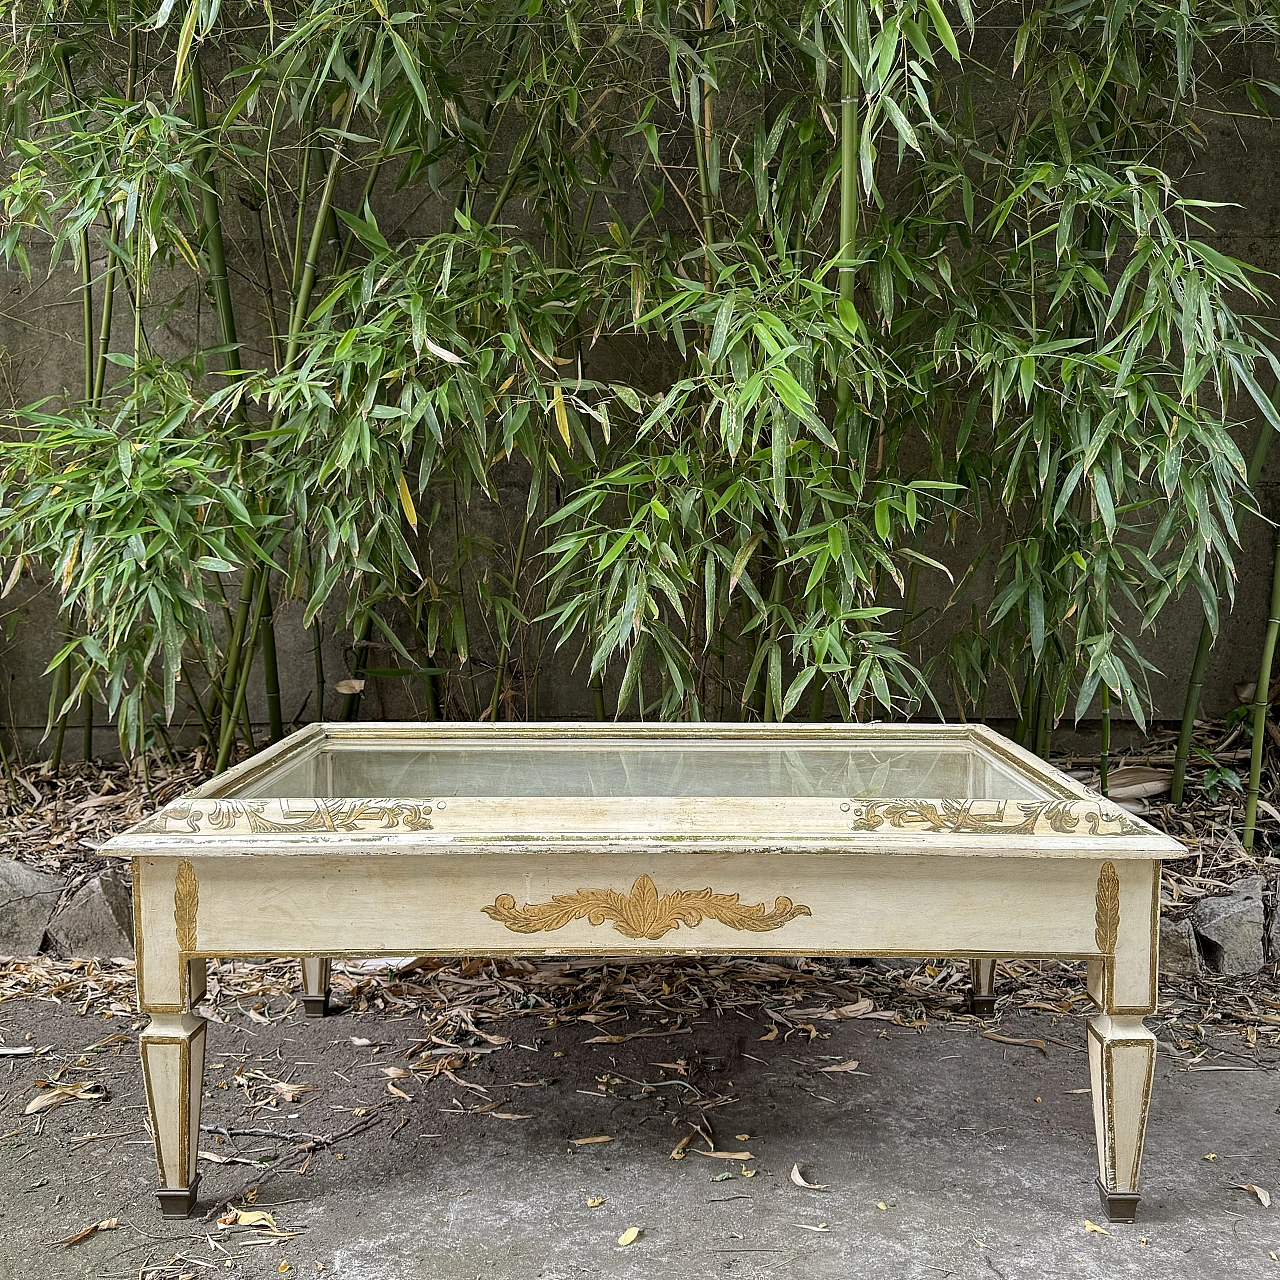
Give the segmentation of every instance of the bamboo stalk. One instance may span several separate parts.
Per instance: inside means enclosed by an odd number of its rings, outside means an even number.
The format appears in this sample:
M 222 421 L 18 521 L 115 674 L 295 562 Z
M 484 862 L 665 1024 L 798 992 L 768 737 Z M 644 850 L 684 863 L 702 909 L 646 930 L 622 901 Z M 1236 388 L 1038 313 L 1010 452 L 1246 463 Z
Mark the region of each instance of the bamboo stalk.
M 1099 766 L 1100 772 L 1099 790 L 1104 797 L 1109 795 L 1109 775 L 1112 720 L 1111 716 L 1110 689 L 1104 680 L 1101 689 L 1101 737 Z
M 264 593 L 265 599 L 258 637 L 263 657 L 263 669 L 270 744 L 279 741 L 284 735 L 281 710 L 281 698 L 278 673 L 277 654 L 273 621 L 273 606 L 268 575 L 264 574 Z
M 227 646 L 227 657 L 223 668 L 221 680 L 216 682 L 221 710 L 219 749 L 221 755 L 221 743 L 234 724 L 236 716 L 233 703 L 252 602 L 256 591 L 256 576 L 252 564 L 247 564 L 242 575 L 240 593 Z
M 838 278 L 839 299 L 853 302 L 857 272 L 851 261 L 855 253 L 859 210 L 857 163 L 859 144 L 859 109 L 860 77 L 850 51 L 855 37 L 857 0 L 844 0 L 843 15 L 845 47 L 842 51 L 841 103 L 840 256 L 842 260 Z M 842 372 L 836 378 L 836 394 L 838 409 L 842 416 L 846 415 L 852 399 L 851 383 L 846 373 Z M 843 453 L 849 452 L 847 415 L 837 436 Z
M 322 644 L 322 634 L 320 616 L 318 613 L 312 624 L 312 642 L 315 689 L 317 701 L 316 717 L 318 721 L 324 721 L 325 687 L 325 674 Z
M 1170 797 L 1172 804 L 1182 804 L 1186 773 L 1205 674 L 1215 636 L 1215 629 L 1207 613 L 1203 620 L 1187 688 L 1174 763 Z M 1270 424 L 1264 421 L 1260 427 L 1259 435 L 1247 469 L 1246 485 L 1250 494 L 1256 489 L 1275 433 Z M 1271 398 L 1275 397 L 1277 387 L 1272 387 Z
M 343 143 L 339 141 L 333 148 L 315 217 L 291 316 L 284 368 L 286 372 L 293 368 L 301 343 L 301 332 L 309 314 L 311 298 L 318 272 L 318 265 L 327 222 L 332 206 L 337 179 L 344 157 Z M 339 139 L 349 135 L 352 120 L 360 97 L 354 90 L 348 90 L 347 100 L 338 132 Z M 357 76 L 363 75 L 371 38 L 366 36 L 359 61 Z
M 353 678 L 363 681 L 367 666 L 367 642 L 372 626 L 372 613 L 368 612 L 360 621 L 353 637 Z M 351 721 L 356 719 L 361 700 L 361 691 L 345 694 L 338 717 L 344 721 Z
M 1251 850 L 1254 842 L 1263 758 L 1270 699 L 1269 694 L 1273 661 L 1280 629 L 1280 533 L 1277 536 L 1269 614 L 1259 666 L 1256 691 L 1252 709 L 1252 732 L 1250 773 L 1246 802 L 1242 842 L 1246 851 Z
M 224 356 L 224 368 L 229 373 L 239 369 L 239 350 L 234 311 L 228 276 L 219 200 L 214 178 L 207 164 L 201 164 L 201 191 L 202 237 L 210 268 L 210 279 L 223 345 L 228 348 Z M 203 133 L 208 130 L 206 98 L 202 76 L 200 53 L 194 50 L 190 62 L 190 74 L 188 86 L 193 125 Z
M 247 723 L 247 692 L 255 648 L 254 639 L 259 632 L 267 595 L 268 577 L 263 574 L 258 577 L 255 597 L 252 608 L 252 616 L 247 625 L 247 654 L 241 657 L 229 718 L 223 723 L 214 773 L 219 774 L 225 770 L 230 761 L 235 739 L 234 724 L 243 714 L 246 718 L 245 727 L 248 747 L 252 751 L 254 747 L 251 726 Z

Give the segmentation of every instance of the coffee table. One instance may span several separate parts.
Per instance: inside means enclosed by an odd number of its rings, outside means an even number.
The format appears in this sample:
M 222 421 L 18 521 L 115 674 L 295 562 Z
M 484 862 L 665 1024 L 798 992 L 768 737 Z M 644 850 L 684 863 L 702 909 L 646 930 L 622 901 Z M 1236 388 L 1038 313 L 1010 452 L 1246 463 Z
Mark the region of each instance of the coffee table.
M 302 957 L 309 1012 L 324 1010 L 330 958 L 423 955 L 751 955 L 959 957 L 973 963 L 975 1012 L 991 1014 L 996 958 L 1069 958 L 1087 961 L 1087 991 L 1097 1009 L 1087 1028 L 1102 1207 L 1112 1222 L 1134 1219 L 1156 1041 L 1142 1019 L 1156 1009 L 1160 860 L 1184 852 L 1177 843 L 985 727 L 968 725 L 560 724 L 343 723 L 310 725 L 111 839 L 103 852 L 132 858 L 139 1006 L 151 1019 L 139 1040 L 159 1171 L 159 1202 L 166 1216 L 185 1216 L 195 1202 L 205 1020 L 198 1012 L 209 957 Z

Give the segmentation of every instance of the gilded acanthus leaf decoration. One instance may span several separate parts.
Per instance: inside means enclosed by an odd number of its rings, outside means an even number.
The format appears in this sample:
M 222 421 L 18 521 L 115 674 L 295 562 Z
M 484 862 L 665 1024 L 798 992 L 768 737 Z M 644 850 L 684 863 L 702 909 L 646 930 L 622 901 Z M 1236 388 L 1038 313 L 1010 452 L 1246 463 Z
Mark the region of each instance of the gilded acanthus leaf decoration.
M 1118 874 L 1113 863 L 1107 860 L 1101 867 L 1096 888 L 1095 941 L 1099 951 L 1106 955 L 1114 955 L 1118 936 L 1120 917 L 1120 890 Z
M 851 807 L 851 830 L 873 831 L 885 826 L 942 833 L 957 833 L 1041 835 L 1048 834 L 1104 836 L 1136 833 L 1139 829 L 1119 808 L 1095 801 L 1054 799 L 1025 802 L 966 799 L 962 800 L 886 799 L 854 802 Z
M 178 947 L 181 952 L 195 952 L 197 945 L 197 919 L 199 900 L 199 889 L 197 877 L 192 862 L 184 858 L 179 864 L 176 876 L 174 898 L 174 915 Z
M 402 828 L 415 831 L 432 829 L 432 803 L 391 799 L 345 799 L 320 798 L 295 800 L 195 800 L 174 802 L 133 829 L 140 834 L 196 833 L 259 834 L 349 833 Z
M 691 929 L 708 917 L 737 930 L 760 932 L 775 930 L 796 917 L 813 915 L 809 907 L 778 895 L 771 911 L 764 903 L 741 904 L 738 894 L 717 894 L 711 889 L 679 890 L 660 896 L 653 880 L 646 873 L 635 881 L 628 895 L 608 889 L 580 889 L 570 894 L 556 895 L 548 902 L 517 907 L 513 895 L 501 893 L 492 905 L 483 908 L 484 913 L 513 931 L 524 934 L 557 930 L 575 920 L 585 918 L 596 927 L 612 920 L 616 931 L 630 938 L 658 939 L 683 924 Z

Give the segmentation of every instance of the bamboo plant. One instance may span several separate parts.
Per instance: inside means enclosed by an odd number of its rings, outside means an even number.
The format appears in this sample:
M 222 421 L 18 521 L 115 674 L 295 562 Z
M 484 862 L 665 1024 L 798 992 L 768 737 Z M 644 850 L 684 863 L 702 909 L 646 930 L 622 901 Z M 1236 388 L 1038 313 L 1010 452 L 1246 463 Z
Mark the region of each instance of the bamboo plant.
M 63 394 L 16 410 L 0 445 L 0 554 L 58 594 L 66 626 L 50 723 L 97 696 L 131 752 L 148 748 L 158 722 L 187 717 L 219 766 L 287 725 L 275 642 L 287 602 L 297 601 L 318 659 L 309 713 L 371 714 L 394 684 L 428 716 L 541 715 L 553 663 L 567 663 L 594 714 L 703 718 L 937 715 L 950 688 L 987 712 L 990 683 L 1014 710 L 1023 743 L 1045 753 L 1063 716 L 1148 714 L 1149 634 L 1171 597 L 1229 580 L 1248 475 L 1235 440 L 1264 400 L 1257 378 L 1269 359 L 1258 274 L 1214 245 L 1213 210 L 1181 187 L 1166 156 L 1201 142 L 1195 113 L 1270 90 L 1224 72 L 1220 44 L 1271 45 L 1271 13 L 1211 4 L 1170 23 L 1166 6 L 1033 3 L 1013 32 L 952 0 L 672 1 L 511 0 L 397 13 L 369 0 L 262 6 L 186 0 L 147 15 L 100 0 L 17 0 L 7 11 L 0 252 L 33 276 L 75 264 L 82 356 Z M 978 527 L 995 589 L 975 598 L 979 566 L 956 549 Z M 318 640 L 337 629 L 349 670 L 325 666 Z M 945 647 L 935 640 L 950 609 L 961 630 Z

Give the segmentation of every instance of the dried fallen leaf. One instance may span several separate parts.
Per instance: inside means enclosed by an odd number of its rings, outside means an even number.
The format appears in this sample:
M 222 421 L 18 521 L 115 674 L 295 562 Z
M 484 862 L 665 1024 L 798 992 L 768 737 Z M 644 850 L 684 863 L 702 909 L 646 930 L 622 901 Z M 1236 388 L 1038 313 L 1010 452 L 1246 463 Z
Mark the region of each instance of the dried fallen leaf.
M 797 1227 L 817 1232 L 825 1232 L 829 1230 L 829 1225 L 825 1223 L 821 1223 L 816 1225 L 804 1224 L 792 1224 Z
M 338 681 L 334 686 L 335 692 L 345 695 L 352 695 L 362 692 L 365 686 L 365 680 L 351 678 Z
M 748 1151 L 729 1152 L 716 1150 L 706 1151 L 699 1149 L 694 1149 L 695 1153 L 706 1157 L 740 1161 L 755 1159 L 754 1155 Z
M 597 1135 L 588 1137 L 574 1138 L 569 1140 L 572 1145 L 579 1146 L 583 1146 L 595 1144 L 606 1143 L 613 1141 L 613 1137 L 609 1135 Z
M 411 1101 L 413 1100 L 412 1096 L 397 1087 L 394 1083 L 388 1082 L 387 1087 L 387 1092 L 401 1099 Z
M 618 1239 L 618 1245 L 624 1247 L 629 1246 L 636 1242 L 640 1237 L 642 1233 L 642 1228 L 633 1226 L 626 1229 Z
M 100 1231 L 115 1230 L 118 1226 L 118 1218 L 112 1217 L 91 1224 L 80 1231 L 60 1242 L 65 1246 L 73 1245 Z
M 1095 1233 L 1105 1235 L 1109 1235 L 1109 1231 L 1089 1220 L 1085 1220 L 1084 1224 L 1086 1233 Z
M 1046 1056 L 1048 1055 L 1047 1042 L 1041 1039 L 1009 1036 L 991 1031 L 984 1031 L 981 1036 L 987 1039 L 1006 1044 L 1022 1047 L 1028 1047 L 1037 1049 Z
M 1264 1187 L 1251 1183 L 1244 1184 L 1236 1184 L 1236 1188 L 1248 1192 L 1252 1193 L 1263 1207 L 1270 1207 L 1271 1203 L 1271 1198 L 1270 1194 Z
M 262 1227 L 274 1231 L 279 1231 L 277 1222 L 272 1214 L 264 1210 L 242 1209 L 230 1207 L 227 1213 L 218 1218 L 219 1225 L 239 1225 L 249 1227 Z
M 669 1155 L 669 1160 L 681 1160 L 685 1158 L 687 1149 L 692 1139 L 692 1134 L 687 1134 L 679 1140 Z
M 823 1190 L 828 1189 L 829 1184 L 814 1184 L 807 1181 L 801 1173 L 798 1163 L 794 1164 L 790 1174 L 790 1180 L 799 1187 L 806 1189 L 812 1189 Z
M 587 1201 L 587 1206 L 591 1208 L 599 1207 L 605 1203 L 606 1199 L 604 1196 L 589 1197 Z
M 198 1158 L 211 1163 L 223 1165 L 236 1164 L 253 1166 L 258 1164 L 257 1160 L 252 1158 L 233 1155 L 225 1155 L 205 1150 L 198 1150 Z
M 413 1072 L 405 1068 L 397 1066 L 390 1066 L 382 1069 L 382 1074 L 391 1078 L 405 1078 L 413 1076 Z
M 820 1071 L 827 1073 L 852 1073 L 856 1072 L 859 1065 L 858 1060 L 849 1059 L 843 1062 L 820 1068 Z
M 825 1020 L 847 1020 L 861 1018 L 866 1016 L 874 1011 L 875 1007 L 874 1000 L 864 997 L 854 1003 L 838 1007 L 830 1012 L 818 1015 Z
M 1110 771 L 1107 795 L 1114 800 L 1132 800 L 1161 795 L 1170 790 L 1173 774 L 1173 770 L 1141 766 L 1126 766 Z
M 24 1110 L 24 1114 L 30 1115 L 51 1109 L 69 1101 L 80 1100 L 91 1101 L 105 1099 L 106 1091 L 99 1083 L 86 1081 L 59 1085 L 49 1089 L 32 1100 Z
M 765 1042 L 776 1040 L 779 1033 L 778 1024 L 774 1024 L 767 1033 L 759 1038 L 760 1041 Z

